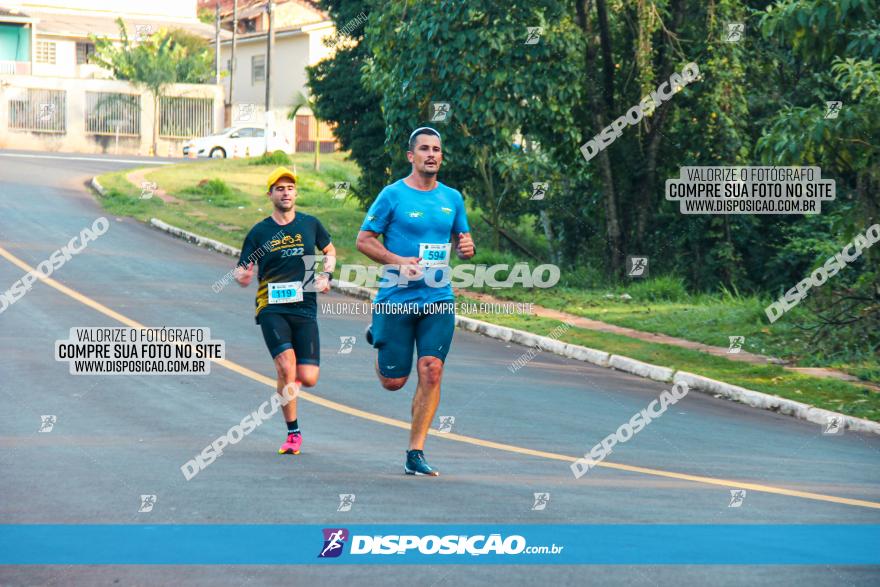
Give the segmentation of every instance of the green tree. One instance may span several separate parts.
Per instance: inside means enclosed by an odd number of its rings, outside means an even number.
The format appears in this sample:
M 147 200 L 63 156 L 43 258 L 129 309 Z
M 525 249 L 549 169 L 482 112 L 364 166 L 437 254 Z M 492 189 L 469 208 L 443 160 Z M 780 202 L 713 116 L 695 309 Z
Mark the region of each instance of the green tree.
M 176 83 L 207 83 L 211 80 L 213 55 L 206 41 L 183 31 L 159 30 L 140 42 L 134 43 L 130 40 L 123 21 L 120 17 L 117 21 L 119 27 L 121 40 L 118 44 L 109 39 L 91 36 L 96 49 L 91 61 L 111 71 L 116 79 L 125 80 L 148 90 L 152 95 L 155 115 L 152 133 L 152 154 L 156 156 L 158 147 L 160 100 L 169 85 Z
M 336 48 L 333 57 L 323 60 L 307 69 L 310 92 L 314 99 L 314 111 L 319 118 L 335 124 L 334 133 L 342 148 L 348 151 L 361 170 L 359 181 L 352 188 L 353 193 L 365 206 L 370 204 L 390 179 L 391 159 L 384 147 L 386 124 L 381 109 L 382 93 L 368 88 L 365 82 L 363 69 L 370 56 L 364 37 L 363 15 L 373 15 L 371 2 L 346 0 L 323 0 L 322 7 L 328 10 L 338 30 L 348 27 L 348 35 L 327 39 L 327 44 Z
M 523 0 L 471 2 L 433 0 L 396 2 L 325 0 L 340 29 L 363 11 L 370 16 L 366 28 L 339 42 L 335 56 L 311 68 L 310 81 L 321 117 L 338 123 L 336 133 L 368 178 L 367 203 L 390 178 L 407 172 L 403 152 L 408 131 L 429 121 L 429 102 L 449 102 L 453 111 L 447 124 L 441 126 L 446 157 L 442 181 L 461 188 L 492 224 L 520 228 L 529 221 L 544 238 L 554 259 L 565 259 L 578 274 L 621 279 L 624 255 L 642 253 L 652 257 L 652 272 L 685 276 L 692 289 L 773 292 L 797 282 L 817 259 L 816 242 L 836 243 L 877 214 L 878 173 L 876 80 L 880 43 L 876 2 L 869 0 L 632 0 Z M 820 164 L 825 175 L 838 179 L 838 201 L 824 204 L 821 218 L 789 215 L 682 215 L 676 205 L 664 199 L 664 180 L 677 176 L 682 166 L 763 164 Z M 578 148 L 691 61 L 698 64 L 702 77 L 625 129 L 613 143 L 587 162 Z M 531 183 L 541 181 L 550 183 L 544 201 L 528 200 Z M 823 118 L 826 100 L 845 102 L 838 120 Z M 738 42 L 728 42 L 728 23 L 745 23 L 745 36 Z M 525 46 L 526 27 L 545 27 L 539 43 Z
M 444 182 L 460 187 L 484 212 L 494 231 L 495 248 L 500 248 L 500 227 L 525 214 L 532 183 L 546 178 L 536 175 L 536 157 L 551 141 L 572 143 L 577 139 L 570 108 L 579 98 L 579 87 L 558 81 L 569 79 L 576 71 L 572 63 L 579 47 L 577 31 L 570 19 L 552 11 L 560 6 L 554 1 L 511 2 L 499 0 L 484 1 L 478 5 L 447 0 L 391 4 L 369 21 L 365 36 L 372 57 L 365 65 L 365 83 L 371 91 L 382 94 L 381 107 L 386 124 L 385 150 L 391 156 L 393 175 L 405 174 L 409 169 L 404 155 L 408 133 L 419 125 L 434 124 L 444 137 Z M 448 103 L 450 110 L 443 121 L 436 121 L 432 103 Z M 537 43 L 528 44 L 529 26 L 542 28 Z M 534 146 L 530 150 L 522 148 L 527 141 Z
M 822 264 L 859 233 L 880 221 L 880 38 L 877 3 L 869 0 L 789 0 L 774 3 L 761 14 L 760 27 L 766 44 L 767 68 L 778 106 L 765 118 L 755 152 L 765 164 L 819 166 L 824 177 L 836 180 L 836 201 L 823 203 L 823 213 L 787 227 L 785 237 L 775 248 L 770 270 L 794 270 L 797 278 Z M 830 358 L 861 353 L 876 360 L 880 345 L 880 253 L 875 246 L 864 251 L 861 258 L 808 298 L 806 304 L 813 314 L 799 323 Z M 835 116 L 829 116 L 828 102 L 841 102 Z

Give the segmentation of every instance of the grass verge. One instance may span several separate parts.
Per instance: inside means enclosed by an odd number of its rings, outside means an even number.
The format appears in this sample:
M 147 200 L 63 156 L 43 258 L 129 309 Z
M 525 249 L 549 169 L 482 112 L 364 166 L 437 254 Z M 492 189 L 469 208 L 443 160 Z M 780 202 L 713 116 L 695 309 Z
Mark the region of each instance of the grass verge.
M 865 388 L 842 381 L 830 379 L 822 379 L 791 372 L 774 365 L 753 365 L 729 360 L 697 351 L 643 341 L 624 336 L 575 328 L 569 328 L 558 339 L 565 342 L 589 347 L 647 362 L 693 373 L 749 389 L 813 405 L 817 407 L 880 422 L 880 395 Z M 533 316 L 509 315 L 468 315 L 471 317 L 547 336 L 563 323 L 556 320 Z

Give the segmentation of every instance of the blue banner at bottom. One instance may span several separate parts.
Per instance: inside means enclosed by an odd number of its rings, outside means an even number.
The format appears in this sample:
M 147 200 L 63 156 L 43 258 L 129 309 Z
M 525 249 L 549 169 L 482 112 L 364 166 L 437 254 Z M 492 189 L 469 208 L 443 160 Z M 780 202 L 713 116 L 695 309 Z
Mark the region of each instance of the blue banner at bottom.
M 250 565 L 344 564 L 588 564 L 621 565 L 694 564 L 731 565 L 880 565 L 880 525 L 417 525 L 350 525 L 333 527 L 313 525 L 218 525 L 0 525 L 0 565 L 148 564 L 179 565 L 233 564 Z

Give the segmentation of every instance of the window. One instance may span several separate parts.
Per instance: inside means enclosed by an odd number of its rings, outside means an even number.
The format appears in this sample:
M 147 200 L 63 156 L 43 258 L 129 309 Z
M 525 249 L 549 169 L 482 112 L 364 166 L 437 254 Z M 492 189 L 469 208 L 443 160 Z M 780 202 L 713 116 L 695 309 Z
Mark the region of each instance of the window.
M 252 57 L 252 84 L 265 81 L 265 55 L 257 55 Z
M 95 45 L 91 43 L 81 42 L 76 42 L 76 61 L 77 65 L 81 65 L 89 63 L 89 57 L 95 53 Z
M 255 128 L 257 129 L 252 129 L 253 131 L 253 136 L 256 138 L 264 138 L 265 134 L 265 129 L 261 128 Z
M 56 62 L 56 43 L 49 41 L 37 41 L 35 49 L 36 57 L 36 62 L 42 64 L 49 64 L 54 65 Z
M 252 33 L 257 31 L 257 17 L 252 19 L 241 20 L 241 25 L 240 32 L 245 33 Z

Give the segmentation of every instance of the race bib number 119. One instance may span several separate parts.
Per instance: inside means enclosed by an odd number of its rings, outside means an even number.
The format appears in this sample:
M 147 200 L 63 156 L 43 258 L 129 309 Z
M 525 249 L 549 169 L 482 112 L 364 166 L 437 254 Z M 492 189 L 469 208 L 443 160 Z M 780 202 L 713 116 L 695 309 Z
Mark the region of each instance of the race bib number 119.
M 293 282 L 268 283 L 268 304 L 290 303 L 303 301 L 302 281 Z

